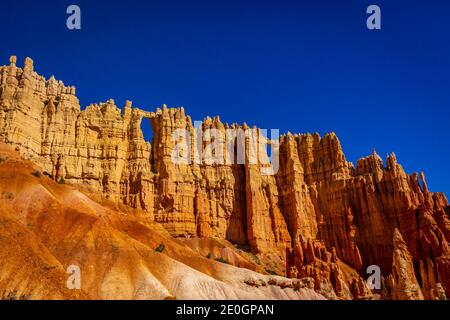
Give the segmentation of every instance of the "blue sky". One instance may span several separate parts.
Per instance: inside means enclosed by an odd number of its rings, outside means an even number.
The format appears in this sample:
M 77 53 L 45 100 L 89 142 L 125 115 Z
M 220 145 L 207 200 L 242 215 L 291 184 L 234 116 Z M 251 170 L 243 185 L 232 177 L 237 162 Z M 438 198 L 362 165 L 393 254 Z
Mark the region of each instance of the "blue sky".
M 254 124 L 265 129 L 278 128 L 283 132 L 336 132 L 343 146 L 347 159 L 353 161 L 370 153 L 373 147 L 384 158 L 387 153 L 394 151 L 407 172 L 424 170 L 430 189 L 449 193 L 450 135 L 450 34 L 448 1 L 354 1 L 350 0 L 332 1 L 234 1 L 44 1 L 40 3 L 19 0 L 2 4 L 0 15 L 1 38 L 0 64 L 7 64 L 9 55 L 17 54 L 20 66 L 25 56 L 34 58 L 36 71 L 48 77 L 52 75 L 70 85 L 75 85 L 82 106 L 113 98 L 120 107 L 128 98 L 138 107 L 151 110 L 165 103 L 171 106 L 183 106 L 194 120 L 201 120 L 207 115 L 220 115 L 223 121 Z M 71 4 L 79 4 L 82 14 L 82 30 L 72 32 L 66 28 L 66 7 Z M 371 4 L 379 4 L 382 14 L 382 30 L 370 31 L 366 28 L 366 7 Z

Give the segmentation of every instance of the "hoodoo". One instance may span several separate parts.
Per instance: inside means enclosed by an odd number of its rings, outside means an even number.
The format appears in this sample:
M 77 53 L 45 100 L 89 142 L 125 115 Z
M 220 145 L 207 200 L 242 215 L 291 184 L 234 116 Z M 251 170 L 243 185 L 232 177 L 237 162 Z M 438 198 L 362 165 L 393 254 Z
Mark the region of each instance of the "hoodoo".
M 279 169 L 275 175 L 262 175 L 262 165 L 250 162 L 214 165 L 192 162 L 188 164 L 173 163 L 172 154 L 175 144 L 171 134 L 179 129 L 194 133 L 193 123 L 183 108 L 158 108 L 154 111 L 135 108 L 128 101 L 122 111 L 112 100 L 81 109 L 73 87 L 51 78 L 47 79 L 35 73 L 32 59 L 25 58 L 23 69 L 16 66 L 16 57 L 12 56 L 9 64 L 0 68 L 0 141 L 16 148 L 22 157 L 41 167 L 43 173 L 55 180 L 78 187 L 84 192 L 100 196 L 112 203 L 130 208 L 159 224 L 173 237 L 226 241 L 257 259 L 262 273 L 274 273 L 292 278 L 311 279 L 307 285 L 327 298 L 354 299 L 372 299 L 375 294 L 394 299 L 435 299 L 450 295 L 450 260 L 449 245 L 450 235 L 449 204 L 444 194 L 429 191 L 423 173 L 406 174 L 393 152 L 384 161 L 375 153 L 357 161 L 356 166 L 346 160 L 340 142 L 333 132 L 322 137 L 317 134 L 289 134 L 281 136 L 279 142 Z M 382 289 L 372 293 L 365 284 L 366 270 L 371 264 L 381 267 Z M 214 128 L 226 136 L 226 128 L 248 129 L 247 125 L 223 124 L 218 117 L 208 118 L 201 123 L 204 130 Z M 142 118 L 150 118 L 154 136 L 152 141 L 145 141 L 141 129 Z

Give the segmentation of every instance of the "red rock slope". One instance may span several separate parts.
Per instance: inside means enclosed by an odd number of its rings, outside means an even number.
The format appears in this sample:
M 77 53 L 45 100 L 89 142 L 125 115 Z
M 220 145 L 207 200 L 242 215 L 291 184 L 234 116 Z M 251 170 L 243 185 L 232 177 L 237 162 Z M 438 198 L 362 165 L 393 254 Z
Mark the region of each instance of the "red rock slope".
M 338 138 L 332 133 L 321 137 L 317 134 L 288 134 L 281 137 L 279 169 L 275 175 L 261 174 L 265 167 L 259 163 L 230 164 L 219 151 L 217 158 L 224 157 L 224 164 L 197 163 L 175 164 L 172 159 L 175 142 L 172 138 L 177 129 L 188 130 L 187 140 L 206 153 L 208 141 L 196 144 L 196 125 L 182 108 L 157 108 L 154 113 L 133 107 L 128 101 L 122 111 L 111 100 L 81 109 L 73 87 L 68 87 L 53 78 L 47 80 L 36 73 L 32 59 L 25 59 L 23 68 L 16 67 L 16 57 L 11 57 L 9 65 L 0 67 L 0 140 L 17 148 L 23 157 L 31 160 L 55 181 L 64 181 L 85 190 L 98 200 L 106 199 L 125 212 L 132 210 L 140 211 L 149 222 L 158 222 L 173 237 L 211 238 L 231 243 L 257 259 L 266 272 L 294 277 L 313 277 L 315 289 L 325 295 L 345 299 L 370 297 L 364 282 L 367 268 L 372 265 L 379 266 L 383 279 L 382 297 L 396 299 L 423 298 L 432 299 L 450 295 L 450 267 L 448 245 L 450 238 L 449 205 L 444 194 L 431 192 L 428 188 L 423 173 L 406 174 L 393 153 L 384 161 L 375 153 L 358 161 L 356 167 L 346 160 Z M 219 140 L 225 139 L 227 127 L 248 132 L 249 126 L 222 123 L 218 117 L 207 118 L 199 125 L 203 130 L 215 129 Z M 154 136 L 153 142 L 145 142 L 140 126 L 143 118 L 150 118 Z M 39 187 L 38 203 L 45 203 L 40 197 L 47 193 Z M 78 215 L 74 213 L 65 218 L 74 220 Z M 68 225 L 63 232 L 75 232 Z M 248 136 L 243 145 L 248 147 Z
M 39 175 L 40 168 L 30 162 L 22 160 L 18 154 L 7 146 L 0 144 L 0 290 L 0 296 L 4 299 L 226 299 L 324 299 L 313 290 L 312 279 L 286 279 L 282 277 L 258 273 L 249 269 L 261 271 L 261 267 L 239 252 L 229 242 L 219 243 L 211 239 L 204 239 L 196 244 L 207 249 L 210 255 L 192 249 L 183 241 L 174 239 L 165 229 L 138 212 L 119 212 L 97 203 L 73 187 L 57 183 L 45 175 Z M 65 272 L 70 265 L 79 265 L 81 273 L 81 290 L 71 290 L 66 287 L 70 274 Z M 161 245 L 165 246 L 161 253 L 155 250 Z M 245 269 L 233 266 L 233 264 L 249 268 Z

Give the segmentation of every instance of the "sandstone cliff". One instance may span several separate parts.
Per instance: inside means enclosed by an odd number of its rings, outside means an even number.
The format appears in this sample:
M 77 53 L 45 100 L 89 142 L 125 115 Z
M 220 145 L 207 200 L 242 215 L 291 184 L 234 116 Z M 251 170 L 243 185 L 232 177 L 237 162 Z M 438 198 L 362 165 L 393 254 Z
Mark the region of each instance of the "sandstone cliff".
M 10 147 L 0 142 L 0 299 L 221 299 L 325 299 L 314 290 L 312 278 L 288 279 L 278 276 L 261 274 L 261 267 L 252 261 L 251 257 L 238 250 L 225 240 L 201 238 L 186 240 L 175 239 L 160 225 L 151 221 L 149 216 L 125 209 L 119 211 L 100 205 L 72 186 L 54 182 L 50 177 L 37 174 L 38 166 L 29 161 L 25 161 Z M 80 271 L 79 289 L 67 287 L 71 273 L 67 273 L 69 266 L 78 266 Z
M 22 156 L 40 165 L 43 172 L 55 180 L 77 185 L 110 200 L 144 212 L 148 218 L 163 225 L 172 236 L 224 239 L 257 256 L 267 272 L 275 272 L 292 277 L 313 277 L 315 289 L 330 298 L 370 298 L 372 294 L 365 285 L 366 267 L 377 264 L 382 272 L 384 288 L 380 293 L 386 298 L 404 298 L 394 286 L 417 285 L 414 298 L 434 299 L 450 293 L 450 255 L 448 245 L 450 238 L 449 206 L 445 194 L 429 192 L 423 173 L 406 174 L 393 153 L 384 162 L 376 153 L 357 161 L 356 168 L 346 160 L 338 139 L 333 132 L 322 137 L 317 134 L 289 134 L 279 137 L 279 169 L 275 175 L 262 174 L 265 164 L 229 161 L 222 152 L 213 156 L 225 158 L 222 164 L 194 161 L 175 163 L 171 157 L 176 143 L 172 137 L 179 128 L 190 133 L 184 138 L 193 147 L 207 154 L 207 140 L 196 141 L 196 129 L 215 129 L 218 134 L 214 139 L 226 139 L 226 128 L 240 129 L 245 133 L 250 128 L 245 124 L 223 124 L 218 117 L 205 119 L 200 125 L 194 123 L 182 108 L 158 108 L 153 113 L 133 107 L 128 101 L 122 110 L 111 100 L 81 109 L 73 87 L 68 87 L 53 78 L 47 80 L 34 71 L 33 60 L 26 58 L 22 69 L 16 66 L 16 57 L 11 57 L 9 66 L 0 67 L 0 141 L 16 146 Z M 152 142 L 145 141 L 141 129 L 142 118 L 150 118 L 154 137 Z M 244 149 L 246 157 L 251 152 L 246 134 Z

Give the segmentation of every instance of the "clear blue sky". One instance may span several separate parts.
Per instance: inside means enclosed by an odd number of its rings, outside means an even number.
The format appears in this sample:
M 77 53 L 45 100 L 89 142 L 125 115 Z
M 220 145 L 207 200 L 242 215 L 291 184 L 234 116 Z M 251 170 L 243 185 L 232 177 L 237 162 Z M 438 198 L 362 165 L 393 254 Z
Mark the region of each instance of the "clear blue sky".
M 113 98 L 120 107 L 129 98 L 137 106 L 151 111 L 164 103 L 170 106 L 183 106 L 195 121 L 218 114 L 224 121 L 254 124 L 267 129 L 278 128 L 283 132 L 337 132 L 348 160 L 353 161 L 370 153 L 374 147 L 384 159 L 387 152 L 395 151 L 398 159 L 408 172 L 424 170 L 431 190 L 450 192 L 450 124 L 450 5 L 448 1 L 413 0 L 367 1 L 338 0 L 280 1 L 220 1 L 45 1 L 41 3 L 17 0 L 2 3 L 0 13 L 1 41 L 0 54 L 1 64 L 7 64 L 9 55 L 17 54 L 21 66 L 24 56 L 31 56 L 35 61 L 35 70 L 48 77 L 53 74 L 68 85 L 75 85 L 82 106 Z M 80 6 L 82 13 L 82 30 L 70 32 L 66 27 L 66 7 L 72 3 Z M 382 9 L 382 31 L 369 31 L 366 27 L 366 7 L 377 3 Z

